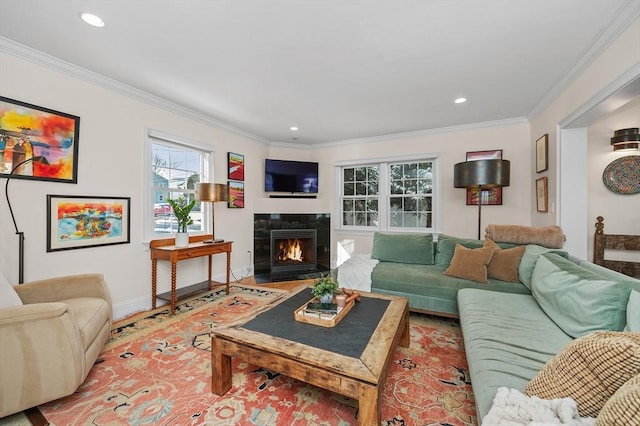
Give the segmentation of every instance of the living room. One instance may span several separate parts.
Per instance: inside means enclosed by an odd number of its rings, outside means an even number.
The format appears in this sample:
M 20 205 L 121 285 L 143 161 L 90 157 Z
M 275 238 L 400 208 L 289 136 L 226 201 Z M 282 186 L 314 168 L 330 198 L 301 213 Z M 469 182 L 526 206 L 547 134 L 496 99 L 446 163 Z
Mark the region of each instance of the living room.
M 245 155 L 245 209 L 230 209 L 220 203 L 216 209 L 217 237 L 234 242 L 231 266 L 237 278 L 251 271 L 253 213 L 281 212 L 332 213 L 332 267 L 338 266 L 338 253 L 366 253 L 371 251 L 372 235 L 340 229 L 335 165 L 356 160 L 438 155 L 441 184 L 438 202 L 440 217 L 433 231 L 468 237 L 474 236 L 478 227 L 475 208 L 464 204 L 465 191 L 453 188 L 453 164 L 466 160 L 464 152 L 503 149 L 503 158 L 511 161 L 511 185 L 504 189 L 504 205 L 485 207 L 482 228 L 491 222 L 538 226 L 559 224 L 567 233 L 567 250 L 580 258 L 590 258 L 593 224 L 598 214 L 610 219 L 608 231 L 629 234 L 640 233 L 634 214 L 636 200 L 608 192 L 601 183 L 601 171 L 614 157 L 608 142 L 616 129 L 636 127 L 639 108 L 637 40 L 640 22 L 636 16 L 567 86 L 530 120 L 523 117 L 303 147 L 294 143 L 265 143 L 193 114 L 189 115 L 171 103 L 162 103 L 114 82 L 70 65 L 5 38 L 0 45 L 2 96 L 81 116 L 77 185 L 13 179 L 9 188 L 18 225 L 25 233 L 25 280 L 99 270 L 106 274 L 114 302 L 115 319 L 149 307 L 151 268 L 148 247 L 149 236 L 144 232 L 143 150 L 145 130 L 153 130 L 209 145 L 214 151 L 214 182 L 226 182 L 227 151 Z M 131 197 L 131 244 L 80 250 L 46 252 L 46 194 L 119 196 Z M 264 158 L 319 162 L 320 189 L 316 199 L 273 199 L 264 192 Z M 11 282 L 17 282 L 18 244 L 6 202 L 2 201 L 0 268 Z M 535 172 L 535 141 L 548 133 L 549 168 L 543 175 Z M 206 278 L 205 265 L 199 260 L 180 270 L 178 286 Z M 548 212 L 536 211 L 535 182 L 540 176 L 548 177 Z M 561 133 L 584 132 L 568 149 L 558 145 Z M 222 279 L 223 259 L 214 260 L 215 279 Z M 159 282 L 168 285 L 168 269 L 159 270 Z M 588 158 L 587 164 L 576 163 L 573 158 Z M 571 137 L 565 137 L 565 146 L 570 146 Z M 569 185 L 565 191 L 557 191 L 563 185 Z M 558 156 L 565 148 L 569 154 Z
M 205 147 L 213 153 L 212 182 L 228 183 L 229 153 L 241 154 L 244 160 L 244 207 L 235 209 L 222 202 L 215 206 L 215 237 L 234 242 L 230 266 L 233 280 L 250 277 L 255 271 L 254 220 L 257 214 L 330 214 L 330 268 L 335 269 L 352 256 L 372 253 L 375 232 L 341 225 L 340 171 L 344 166 L 426 159 L 434 163 L 435 198 L 430 232 L 472 239 L 489 224 L 507 224 L 540 227 L 559 225 L 566 236 L 564 249 L 579 259 L 592 260 L 595 217 L 604 215 L 607 233 L 640 235 L 637 195 L 622 195 L 607 189 L 602 173 L 612 161 L 634 153 L 612 151 L 610 142 L 615 130 L 639 127 L 640 106 L 640 3 L 636 0 L 620 1 L 614 21 L 578 54 L 569 74 L 543 94 L 533 110 L 526 114 L 455 125 L 348 138 L 306 144 L 296 141 L 306 132 L 302 124 L 299 134 L 287 128 L 287 137 L 278 140 L 261 137 L 173 100 L 165 99 L 78 66 L 0 34 L 0 96 L 80 117 L 76 183 L 32 179 L 5 179 L 9 197 L 0 201 L 0 271 L 13 285 L 19 282 L 18 227 L 24 234 L 24 281 L 31 281 L 73 274 L 103 273 L 113 302 L 114 321 L 151 308 L 152 276 L 149 241 L 170 236 L 152 234 L 153 203 L 148 194 L 148 134 Z M 49 251 L 48 196 L 121 197 L 131 199 L 128 243 L 70 250 Z M 466 190 L 454 187 L 454 165 L 464 161 L 469 152 L 500 151 L 503 159 L 510 160 L 510 186 L 503 188 L 501 205 L 483 206 L 480 222 L 477 207 L 466 203 Z M 265 159 L 318 162 L 319 192 L 313 197 L 295 195 L 278 198 L 265 191 Z M 203 257 L 179 264 L 178 288 L 207 279 L 207 259 Z M 169 291 L 172 273 L 168 264 L 158 263 L 158 292 Z M 214 281 L 225 281 L 225 257 L 213 256 Z M 544 171 L 537 165 L 539 141 L 545 137 L 547 141 Z M 546 177 L 545 208 L 541 208 L 536 182 Z M 440 108 L 453 116 L 457 111 L 452 98 L 450 104 Z M 205 218 L 204 230 L 211 231 L 211 221 Z

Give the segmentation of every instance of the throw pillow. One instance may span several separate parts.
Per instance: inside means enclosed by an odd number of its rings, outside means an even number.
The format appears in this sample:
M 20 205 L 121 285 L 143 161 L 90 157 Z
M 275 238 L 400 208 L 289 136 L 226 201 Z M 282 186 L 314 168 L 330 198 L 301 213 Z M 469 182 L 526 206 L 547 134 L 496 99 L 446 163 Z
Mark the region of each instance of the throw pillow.
M 449 266 L 453 257 L 456 245 L 459 244 L 465 247 L 474 249 L 483 247 L 483 242 L 480 240 L 470 239 L 466 239 L 440 234 L 437 241 L 436 247 L 435 264 L 439 266 L 445 267 Z
M 0 273 L 0 308 L 8 307 L 19 306 L 23 305 L 22 301 L 12 286 L 2 273 Z
M 576 338 L 601 330 L 622 331 L 626 323 L 626 309 L 629 296 L 633 284 L 629 281 L 620 281 L 610 280 L 577 265 L 571 261 L 549 252 L 539 257 L 532 276 L 532 295 L 541 308 L 552 321 L 567 334 Z
M 383 233 L 377 232 L 374 236 L 371 258 L 381 261 L 386 261 L 399 263 L 432 265 L 434 261 L 433 244 L 433 234 L 399 234 Z
M 457 243 L 454 254 L 449 267 L 444 271 L 444 275 L 471 280 L 483 283 L 488 283 L 487 274 L 487 266 L 491 260 L 495 250 L 491 247 L 472 249 L 467 248 Z
M 632 290 L 630 294 L 629 299 L 627 306 L 627 324 L 624 331 L 640 332 L 640 291 Z
M 493 247 L 495 251 L 491 260 L 487 268 L 488 276 L 487 277 L 509 282 L 519 282 L 518 270 L 520 262 L 525 250 L 526 246 L 519 246 L 507 249 L 503 249 L 497 244 L 487 237 L 484 242 L 484 247 Z
M 527 395 L 547 399 L 570 397 L 576 401 L 581 416 L 596 417 L 610 397 L 627 381 L 640 373 L 640 333 L 600 331 L 580 338 L 567 345 L 563 350 L 545 364 L 543 368 L 526 386 L 523 392 Z
M 545 253 L 555 253 L 563 257 L 568 258 L 568 252 L 556 249 L 551 249 L 536 245 L 528 244 L 525 249 L 525 252 L 521 260 L 519 267 L 519 277 L 521 281 L 527 288 L 531 289 L 531 282 L 533 271 L 539 256 Z
M 605 404 L 601 410 L 596 420 L 596 426 L 627 426 L 637 424 L 640 418 L 640 375 L 636 375 L 619 388 L 609 400 Z

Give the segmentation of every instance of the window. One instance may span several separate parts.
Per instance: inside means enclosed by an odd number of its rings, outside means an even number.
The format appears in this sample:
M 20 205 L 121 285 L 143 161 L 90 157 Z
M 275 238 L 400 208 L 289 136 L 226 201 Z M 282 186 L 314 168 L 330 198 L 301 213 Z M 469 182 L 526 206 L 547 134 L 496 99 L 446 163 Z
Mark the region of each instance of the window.
M 344 229 L 381 230 L 389 231 L 398 230 L 417 230 L 432 231 L 434 227 L 434 170 L 438 159 L 434 158 L 397 160 L 368 164 L 350 164 L 339 167 L 341 188 L 340 201 L 342 222 L 340 226 Z
M 195 187 L 197 183 L 209 181 L 211 158 L 212 152 L 191 143 L 150 130 L 147 132 L 146 147 L 146 194 L 147 206 L 145 218 L 145 226 L 147 239 L 166 237 L 177 231 L 177 221 L 167 200 L 183 197 L 189 201 L 195 198 Z M 189 233 L 201 233 L 208 229 L 207 219 L 210 215 L 203 211 L 207 206 L 197 202 L 191 213 L 194 224 L 189 226 Z

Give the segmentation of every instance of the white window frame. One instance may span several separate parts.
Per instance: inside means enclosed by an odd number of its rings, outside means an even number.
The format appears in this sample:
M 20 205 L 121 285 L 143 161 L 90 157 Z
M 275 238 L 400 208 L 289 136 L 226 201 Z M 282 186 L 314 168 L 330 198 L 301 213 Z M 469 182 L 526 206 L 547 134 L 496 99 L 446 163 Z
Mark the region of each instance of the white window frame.
M 411 233 L 436 233 L 439 225 L 441 198 L 440 155 L 435 153 L 427 153 L 418 155 L 344 161 L 334 163 L 336 176 L 336 190 L 337 198 L 335 215 L 338 219 L 336 229 L 340 231 L 368 234 L 378 232 Z M 430 228 L 415 228 L 391 227 L 389 222 L 390 214 L 390 182 L 389 169 L 391 164 L 407 163 L 428 162 L 433 163 L 432 178 L 433 183 L 432 192 L 432 223 Z M 377 166 L 379 169 L 378 226 L 343 225 L 343 191 L 344 187 L 343 176 L 343 168 L 366 166 Z
M 199 151 L 201 152 L 201 182 L 211 182 L 211 177 L 214 176 L 213 169 L 213 159 L 214 151 L 210 146 L 181 137 L 172 135 L 152 129 L 145 129 L 144 146 L 144 188 L 143 192 L 144 204 L 143 212 L 144 214 L 143 224 L 144 228 L 144 244 L 154 239 L 168 237 L 167 233 L 157 233 L 154 229 L 154 189 L 152 176 L 153 170 L 152 166 L 153 158 L 153 154 L 152 145 L 158 143 L 173 147 L 184 148 Z M 211 225 L 211 203 L 202 203 L 201 207 L 203 218 L 203 230 L 198 232 L 190 231 L 190 234 L 195 235 L 210 233 Z M 196 192 L 194 191 L 186 190 L 185 192 Z

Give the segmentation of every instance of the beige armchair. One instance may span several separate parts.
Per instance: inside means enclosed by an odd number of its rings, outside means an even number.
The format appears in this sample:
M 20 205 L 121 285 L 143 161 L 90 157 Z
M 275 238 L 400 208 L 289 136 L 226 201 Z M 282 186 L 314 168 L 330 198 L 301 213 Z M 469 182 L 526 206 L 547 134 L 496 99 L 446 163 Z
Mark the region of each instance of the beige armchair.
M 23 304 L 0 308 L 0 418 L 71 394 L 82 384 L 102 350 L 111 330 L 112 320 L 112 305 L 108 289 L 101 274 L 85 274 L 48 279 L 22 284 L 13 287 Z

